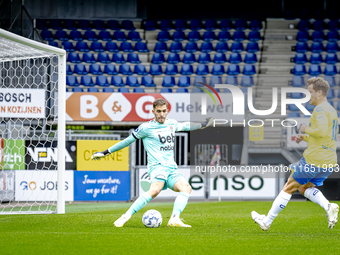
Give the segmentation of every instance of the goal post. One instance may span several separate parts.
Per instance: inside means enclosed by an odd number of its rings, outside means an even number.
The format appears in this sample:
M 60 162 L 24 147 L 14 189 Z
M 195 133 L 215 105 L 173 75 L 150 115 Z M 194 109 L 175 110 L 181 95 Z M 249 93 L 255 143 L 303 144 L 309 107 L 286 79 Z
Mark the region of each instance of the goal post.
M 22 37 L 7 31 L 0 29 L 0 96 L 0 125 L 1 153 L 0 192 L 0 214 L 57 213 L 65 213 L 65 126 L 66 102 L 66 50 L 54 47 Z M 37 181 L 28 179 L 32 178 L 41 181 L 44 175 L 56 180 L 54 194 L 50 193 L 38 192 Z M 57 153 L 57 162 L 48 159 L 48 152 L 56 149 Z M 35 157 L 27 153 L 36 151 L 35 146 L 42 146 Z M 25 161 L 19 166 L 13 161 L 13 157 Z M 18 184 L 19 175 L 26 179 Z M 17 156 L 24 148 L 24 157 Z M 45 158 L 39 162 L 33 161 L 41 157 Z M 53 130 L 52 126 L 57 126 L 57 132 Z M 47 153 L 43 151 L 49 146 Z M 8 196 L 14 192 L 14 197 Z M 17 198 L 22 195 L 20 202 Z M 36 199 L 29 198 L 29 194 Z M 23 191 L 18 193 L 20 187 Z M 18 106 L 20 101 L 22 105 Z M 30 162 L 26 161 L 31 158 Z M 27 194 L 23 195 L 26 190 Z

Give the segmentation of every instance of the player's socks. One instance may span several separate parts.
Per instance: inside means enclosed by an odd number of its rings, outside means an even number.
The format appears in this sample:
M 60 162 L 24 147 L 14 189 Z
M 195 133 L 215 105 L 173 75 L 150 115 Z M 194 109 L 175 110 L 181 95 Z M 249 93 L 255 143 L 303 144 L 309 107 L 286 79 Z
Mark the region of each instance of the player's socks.
M 268 214 L 263 220 L 263 223 L 264 221 L 265 225 L 270 226 L 272 222 L 277 216 L 285 207 L 288 203 L 292 195 L 289 194 L 283 191 L 281 191 L 274 201 L 270 210 Z
M 172 216 L 174 215 L 178 215 L 179 216 L 182 212 L 186 206 L 189 198 L 190 194 L 186 192 L 180 192 L 175 200 L 173 209 Z
M 329 201 L 327 200 L 319 189 L 312 187 L 307 189 L 306 188 L 304 195 L 307 198 L 311 201 L 319 205 L 327 212 L 329 205 Z
M 132 206 L 127 210 L 129 211 L 125 212 L 131 215 L 135 214 L 137 212 L 141 209 L 151 200 L 152 200 L 152 198 L 147 192 L 143 194 L 132 204 Z

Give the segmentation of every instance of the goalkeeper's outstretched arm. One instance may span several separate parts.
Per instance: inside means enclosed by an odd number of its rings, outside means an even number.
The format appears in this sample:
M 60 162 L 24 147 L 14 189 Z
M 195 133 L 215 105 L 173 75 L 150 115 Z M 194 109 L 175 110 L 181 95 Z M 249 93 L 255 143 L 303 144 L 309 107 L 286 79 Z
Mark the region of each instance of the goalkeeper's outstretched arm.
M 132 134 L 127 137 L 127 138 L 107 149 L 101 152 L 96 152 L 91 156 L 91 160 L 99 160 L 102 158 L 107 156 L 116 151 L 118 151 L 128 146 L 135 141 L 136 141 L 136 139 Z
M 209 117 L 202 122 L 203 123 L 198 123 L 188 122 L 178 123 L 178 126 L 177 131 L 191 131 L 199 129 L 203 129 L 209 126 L 214 122 L 215 118 Z

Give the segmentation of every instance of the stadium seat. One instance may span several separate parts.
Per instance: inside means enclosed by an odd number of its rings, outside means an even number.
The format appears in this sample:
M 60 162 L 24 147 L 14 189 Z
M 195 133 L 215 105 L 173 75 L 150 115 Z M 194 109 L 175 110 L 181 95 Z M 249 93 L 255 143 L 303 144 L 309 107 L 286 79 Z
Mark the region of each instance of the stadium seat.
M 161 42 L 163 42 L 167 41 L 171 39 L 170 34 L 168 31 L 160 31 L 157 36 L 157 40 Z
M 240 74 L 240 67 L 238 65 L 234 64 L 230 64 L 228 67 L 227 72 L 228 75 L 236 75 Z
M 309 33 L 306 31 L 300 31 L 297 33 L 296 40 L 299 42 L 305 42 L 309 40 L 310 39 L 309 37 Z
M 164 31 L 171 30 L 173 28 L 173 24 L 171 20 L 162 20 L 160 24 L 161 31 L 162 30 L 166 30 Z
M 145 30 L 147 31 L 151 31 L 156 30 L 158 25 L 157 22 L 158 21 L 153 20 L 149 20 L 145 22 Z
M 89 67 L 89 73 L 93 74 L 94 75 L 102 75 L 103 73 L 102 69 L 101 71 L 101 66 L 98 64 L 91 64 Z
M 234 64 L 238 64 L 242 62 L 242 58 L 240 54 L 238 53 L 232 53 L 231 55 L 230 53 L 229 59 L 229 63 Z
M 303 65 L 297 64 L 297 66 L 296 64 L 292 70 L 292 73 L 295 75 L 305 75 L 306 73 L 306 67 Z
M 67 75 L 66 78 L 66 85 L 71 86 L 79 86 L 79 83 L 77 77 L 72 75 Z
M 298 42 L 295 47 L 295 51 L 298 53 L 304 53 L 308 51 L 309 49 L 308 44 L 305 42 Z
M 160 93 L 172 93 L 172 89 L 170 88 L 162 88 L 160 91 Z
M 123 64 L 119 66 L 119 70 L 118 72 L 124 75 L 132 75 L 133 73 L 130 67 L 131 66 L 127 64 Z
M 262 23 L 260 20 L 251 20 L 250 25 L 250 29 L 253 30 L 261 30 L 263 28 Z
M 138 80 L 136 76 L 128 76 L 126 79 L 126 85 L 130 86 L 131 87 L 139 87 L 140 85 L 138 82 Z
M 211 42 L 203 42 L 201 45 L 201 52 L 208 53 L 212 51 L 213 51 L 213 46 Z
M 54 37 L 51 31 L 47 30 L 45 30 L 41 31 L 41 34 L 40 34 L 43 40 L 48 41 L 53 41 L 54 39 Z
M 331 53 L 329 53 L 325 56 L 325 60 L 326 64 L 334 64 L 338 63 L 338 59 L 337 54 Z
M 76 30 L 72 30 L 69 35 L 69 37 L 71 40 L 78 41 L 82 41 L 83 39 L 83 37 L 80 31 Z
M 69 39 L 69 37 L 67 33 L 65 32 L 67 31 L 62 30 L 58 30 L 57 32 L 56 30 L 55 38 L 61 41 L 68 41 Z
M 136 53 L 129 53 L 127 57 L 127 62 L 129 62 L 133 64 L 137 64 L 141 63 L 140 58 L 139 60 L 139 55 Z
M 95 52 L 101 52 L 105 51 L 105 50 L 101 42 L 95 41 L 94 40 L 91 44 L 90 49 Z
M 96 84 L 100 86 L 105 86 L 103 87 L 108 86 L 110 85 L 108 81 L 106 76 L 102 75 L 100 75 L 96 77 Z
M 256 42 L 261 40 L 261 35 L 259 31 L 250 31 L 248 35 L 248 40 L 252 42 Z
M 115 66 L 112 64 L 108 64 L 106 65 L 105 65 L 104 69 L 104 73 L 111 75 L 117 75 L 118 73 L 118 71 L 117 71 Z
M 335 98 L 335 94 L 334 89 L 329 89 L 327 96 L 327 99 L 334 99 Z
M 330 20 L 327 25 L 329 30 L 332 31 L 338 31 L 339 27 L 339 25 L 338 20 Z
M 190 24 L 191 30 L 199 30 L 204 28 L 204 27 L 201 20 L 199 19 L 193 19 L 195 20 L 191 20 Z
M 135 65 L 134 68 L 134 73 L 138 75 L 146 75 L 149 73 L 146 71 L 146 67 L 142 64 L 138 64 L 140 65 Z
M 118 88 L 118 92 L 121 93 L 130 93 L 130 90 L 128 88 L 122 87 L 120 88 Z
M 158 64 L 152 64 L 150 65 L 150 69 L 149 71 L 150 75 L 159 75 L 163 74 L 163 72 L 162 67 Z
M 196 76 L 194 79 L 194 86 L 197 86 L 202 87 L 203 85 L 201 83 L 207 84 L 206 77 L 204 76 Z
M 68 52 L 74 52 L 75 50 L 75 49 L 72 42 L 67 41 L 63 41 L 65 42 L 62 42 L 62 45 L 65 51 Z
M 248 64 L 252 64 L 257 63 L 257 57 L 255 53 L 247 53 L 244 58 L 244 63 Z
M 97 30 L 100 30 L 105 29 L 105 25 L 104 21 L 100 20 L 93 20 L 92 23 L 92 27 Z
M 222 79 L 222 77 L 218 76 L 213 76 L 210 78 L 210 82 L 209 85 L 213 87 L 215 87 L 216 84 L 223 84 Z
M 234 25 L 233 27 L 233 24 L 231 20 L 222 20 L 220 23 L 221 30 L 229 30 L 233 29 Z
M 314 42 L 312 43 L 310 48 L 311 52 L 316 53 L 321 53 L 324 49 L 323 44 L 320 42 Z
M 225 70 L 223 65 L 219 64 L 215 64 L 212 68 L 211 74 L 214 75 L 221 75 L 225 74 Z
M 241 19 L 237 20 L 235 22 L 235 29 L 238 30 L 244 30 L 248 28 L 247 22 L 245 20 Z
M 215 51 L 219 53 L 223 53 L 228 51 L 229 49 L 228 44 L 224 42 L 220 42 L 216 44 Z
M 188 42 L 185 47 L 185 51 L 189 53 L 192 53 L 198 51 L 198 48 L 197 43 L 193 42 Z
M 72 87 L 72 92 L 84 92 L 83 88 L 79 87 L 74 87 L 73 89 Z
M 254 81 L 252 76 L 251 76 L 246 75 L 242 77 L 241 82 L 241 86 L 244 87 L 250 87 L 254 86 Z
M 149 52 L 149 49 L 147 48 L 147 44 L 143 42 L 137 42 L 135 45 L 135 50 L 139 52 Z
M 312 40 L 315 42 L 321 42 L 323 41 L 325 37 L 322 31 L 314 31 L 312 34 Z
M 313 26 L 314 30 L 318 31 L 322 31 L 324 28 L 324 24 L 322 20 L 316 20 L 313 22 Z
M 258 43 L 256 42 L 249 42 L 246 47 L 246 51 L 251 53 L 256 52 L 258 52 L 260 50 L 259 47 Z
M 329 53 L 335 53 L 339 51 L 339 47 L 337 43 L 333 42 L 328 42 L 326 46 L 326 51 Z
M 232 43 L 230 50 L 232 52 L 242 52 L 244 49 L 243 44 L 240 42 L 236 42 Z
M 223 53 L 216 53 L 214 57 L 213 62 L 217 64 L 223 64 L 227 62 L 227 59 L 225 54 Z
M 180 57 L 178 53 L 171 53 L 168 55 L 167 62 L 170 64 L 178 64 L 180 61 Z
M 180 87 L 189 87 L 191 83 L 190 81 L 190 77 L 188 76 L 181 76 L 178 81 L 178 84 L 176 84 Z
M 90 50 L 87 43 L 83 41 L 78 41 L 76 44 L 75 48 L 77 51 L 84 52 L 89 52 Z
M 324 74 L 327 76 L 332 76 L 337 74 L 337 69 L 335 65 L 329 65 L 329 64 L 325 66 L 324 69 Z
M 309 21 L 307 20 L 300 20 L 298 23 L 297 28 L 301 31 L 305 31 L 309 30 L 309 29 L 311 26 Z
M 122 31 L 116 30 L 113 34 L 113 38 L 118 41 L 126 41 L 127 39 L 125 33 Z
M 211 62 L 211 58 L 209 53 L 201 53 L 198 57 L 197 61 L 198 63 L 203 64 L 209 63 Z
M 290 98 L 297 99 L 303 98 L 304 96 L 304 94 L 303 93 L 293 92 L 295 93 L 290 93 Z
M 324 76 L 324 80 L 328 82 L 330 87 L 335 87 L 336 85 L 335 77 L 333 76 Z
M 119 53 L 114 53 L 112 56 L 112 61 L 119 64 L 123 64 L 127 62 L 126 61 L 123 54 L 118 52 Z
M 310 104 L 308 101 L 305 105 L 306 109 L 311 112 L 314 110 L 315 106 Z
M 187 21 L 183 19 L 179 19 L 181 20 L 176 20 L 175 25 L 175 27 L 177 31 L 181 31 L 187 29 L 188 25 L 187 27 Z
M 294 104 L 289 104 L 288 107 L 289 112 L 290 111 L 295 111 L 293 112 L 300 111 L 300 109 Z
M 107 23 L 107 27 L 111 30 L 120 30 L 121 28 L 121 27 L 118 21 L 116 20 L 108 20 Z
M 140 41 L 143 39 L 140 37 L 140 33 L 136 31 L 130 31 L 128 34 L 127 38 L 132 41 Z
M 111 63 L 111 60 L 108 54 L 104 52 L 102 52 L 98 54 L 97 61 L 103 63 Z
M 113 85 L 119 87 L 125 86 L 125 83 L 124 85 L 123 80 L 121 76 L 112 76 L 111 81 L 111 85 Z
M 194 73 L 192 65 L 188 64 L 184 64 L 184 66 L 183 64 L 180 70 L 180 74 L 185 75 L 192 75 Z
M 66 70 L 66 74 L 68 75 L 72 75 L 73 73 L 73 72 L 70 65 L 67 65 Z
M 114 93 L 114 89 L 110 87 L 104 87 L 102 91 L 102 92 L 107 93 Z
M 87 72 L 86 68 L 84 64 L 76 64 L 74 67 L 74 73 L 77 73 L 79 75 L 84 75 L 88 74 L 88 70 Z
M 208 19 L 210 20 L 206 20 L 205 25 L 205 29 L 208 30 L 213 30 L 217 29 L 218 25 L 217 27 L 217 23 L 216 20 L 212 19 Z
M 188 93 L 188 89 L 186 88 L 178 88 L 176 91 L 176 93 Z
M 171 87 L 175 86 L 175 78 L 172 76 L 165 76 L 163 79 L 162 86 L 165 87 Z
M 188 37 L 187 37 L 190 42 L 195 42 L 201 39 L 199 38 L 201 37 L 199 32 L 197 31 L 191 31 L 188 33 Z
M 85 75 L 81 77 L 81 82 L 79 83 L 85 86 L 95 86 L 94 82 L 93 81 L 91 76 Z
M 312 76 L 317 76 L 321 74 L 322 74 L 322 73 L 320 65 L 319 65 L 314 64 L 310 65 L 309 69 L 308 74 Z
M 305 85 L 304 77 L 302 76 L 294 76 L 292 80 L 292 86 L 295 87 L 304 87 Z
M 37 19 L 36 22 L 36 28 L 42 30 L 46 30 L 50 27 L 47 25 L 47 20 L 43 19 Z
M 338 117 L 339 119 L 340 114 L 339 110 L 340 112 L 340 101 L 338 101 L 337 105 Z
M 221 31 L 219 32 L 217 37 L 219 41 L 223 42 L 227 42 L 227 41 L 231 40 L 231 36 L 229 32 L 227 31 Z
M 88 63 L 95 63 L 97 62 L 93 54 L 89 52 L 85 53 L 83 55 L 82 61 Z
M 98 93 L 99 91 L 99 89 L 95 87 L 91 87 L 87 89 L 87 92 L 94 93 Z
M 79 53 L 73 52 L 71 53 L 69 53 L 67 58 L 67 62 L 76 63 L 81 63 L 81 60 L 78 54 Z
M 164 42 L 157 42 L 155 45 L 154 51 L 158 53 L 162 53 L 167 51 L 167 44 Z
M 157 85 L 155 85 L 152 77 L 150 76 L 143 76 L 141 80 L 141 84 L 145 86 L 146 87 L 154 87 Z
M 289 113 L 288 114 L 288 118 L 299 118 L 300 117 L 300 113 L 296 112 L 291 112 Z
M 152 58 L 151 63 L 156 64 L 161 64 L 165 62 L 165 59 L 163 54 L 161 53 L 157 53 L 153 54 Z
M 135 93 L 145 93 L 145 92 L 144 88 L 134 88 L 133 91 Z
M 127 30 L 134 30 L 136 29 L 132 21 L 130 20 L 123 20 L 121 23 L 121 28 Z
M 89 41 L 96 41 L 98 40 L 97 36 L 95 32 L 91 30 L 86 30 L 88 31 L 85 31 L 84 35 L 84 39 L 88 40 Z
M 165 69 L 164 74 L 169 75 L 174 75 L 178 74 L 178 70 L 177 65 L 172 64 L 168 64 Z
M 244 65 L 242 74 L 243 73 L 245 75 L 252 75 L 256 74 L 256 70 L 255 66 L 250 64 L 245 64 L 247 65 Z
M 191 64 L 197 61 L 196 60 L 196 59 L 194 54 L 192 53 L 188 53 L 184 54 L 182 61 L 184 64 Z
M 233 39 L 234 41 L 239 42 L 245 40 L 246 38 L 245 32 L 241 31 L 235 31 L 233 35 Z
M 321 64 L 323 62 L 322 55 L 319 53 L 312 53 L 310 57 L 309 63 L 310 62 L 312 64 Z M 300 63 L 298 64 L 302 64 L 304 63 Z
M 193 88 L 191 92 L 194 93 L 203 93 L 204 91 L 202 89 L 198 88 Z
M 329 31 L 327 34 L 327 40 L 330 42 L 337 42 L 339 40 L 339 36 L 338 32 L 334 31 Z
M 212 41 L 216 39 L 216 36 L 214 32 L 212 31 L 207 31 L 203 33 L 203 37 L 202 37 L 204 41 L 208 42 Z
M 99 32 L 98 38 L 103 41 L 112 41 L 113 38 L 112 37 L 109 31 L 105 30 L 103 30 Z
M 78 27 L 83 30 L 85 30 L 92 29 L 92 28 L 89 21 L 87 20 L 79 20 L 78 23 Z
M 173 53 L 177 53 L 183 51 L 183 47 L 181 42 L 174 42 L 172 43 L 171 44 L 169 50 L 169 51 Z
M 238 84 L 238 80 L 237 76 L 227 76 L 226 79 L 225 83 L 228 84 L 237 86 Z
M 121 42 L 120 46 L 120 50 L 124 52 L 133 52 L 134 50 L 131 43 L 129 42 Z
M 209 74 L 209 67 L 207 65 L 201 64 L 197 66 L 196 70 L 196 74 L 199 75 L 205 75 Z
M 184 40 L 185 40 L 185 33 L 182 31 L 175 31 L 172 36 L 172 37 L 175 42 L 180 42 Z
M 105 46 L 105 49 L 110 52 L 119 52 L 119 50 L 118 45 L 114 42 L 107 42 Z

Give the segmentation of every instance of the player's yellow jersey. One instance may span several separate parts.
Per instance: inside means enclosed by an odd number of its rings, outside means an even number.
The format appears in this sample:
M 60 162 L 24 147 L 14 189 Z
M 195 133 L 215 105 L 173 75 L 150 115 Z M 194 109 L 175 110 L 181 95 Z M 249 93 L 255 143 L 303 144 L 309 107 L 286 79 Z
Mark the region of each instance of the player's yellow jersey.
M 309 137 L 305 139 L 308 143 L 308 147 L 303 154 L 308 164 L 313 164 L 322 168 L 328 168 L 337 165 L 337 159 L 336 148 L 338 129 L 338 118 L 336 110 L 326 101 L 315 107 L 311 116 L 308 129 L 306 127 L 305 133 L 309 135 Z

